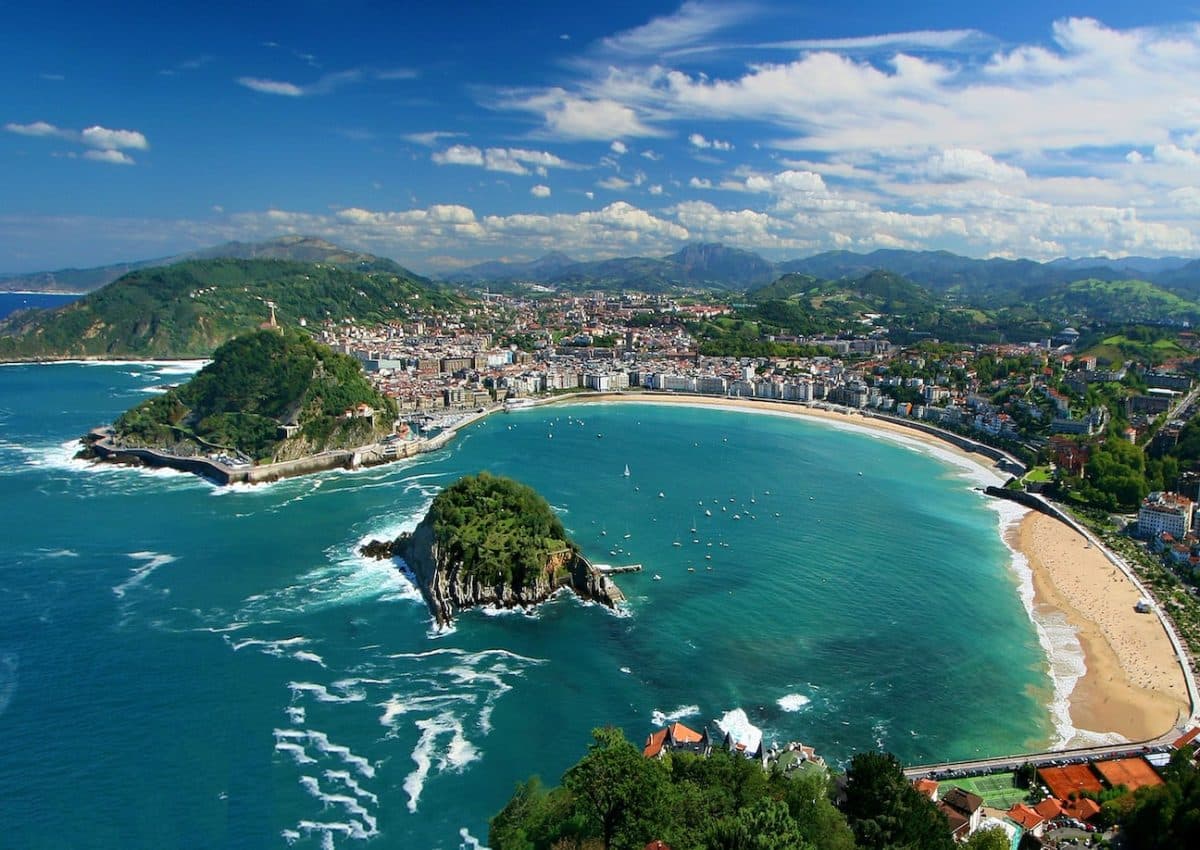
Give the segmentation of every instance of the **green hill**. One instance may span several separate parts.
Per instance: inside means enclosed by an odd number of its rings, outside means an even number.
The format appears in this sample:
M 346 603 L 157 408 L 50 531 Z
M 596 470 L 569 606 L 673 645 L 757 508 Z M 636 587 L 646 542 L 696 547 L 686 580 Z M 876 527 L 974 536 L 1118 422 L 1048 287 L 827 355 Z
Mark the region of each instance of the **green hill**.
M 1082 317 L 1110 322 L 1182 322 L 1196 323 L 1200 318 L 1200 303 L 1183 297 L 1154 284 L 1141 280 L 1102 280 L 1092 279 L 1078 280 L 1054 289 L 1047 295 L 1033 304 L 1042 315 L 1057 315 L 1065 318 Z
M 542 572 L 552 554 L 575 549 L 560 521 L 545 499 L 531 488 L 514 480 L 482 472 L 477 475 L 463 477 L 435 497 L 430 510 L 437 542 L 450 560 L 461 562 L 467 576 L 490 585 L 501 583 L 518 588 Z
M 390 431 L 396 415 L 395 403 L 377 392 L 362 373 L 357 360 L 335 352 L 295 330 L 260 330 L 229 340 L 214 352 L 213 361 L 185 384 L 146 401 L 123 414 L 114 425 L 117 440 L 129 445 L 159 447 L 182 455 L 206 453 L 214 448 L 237 452 L 257 460 L 293 458 L 332 448 L 356 447 L 371 442 Z M 344 412 L 368 404 L 374 415 L 345 418 Z M 298 433 L 281 440 L 281 424 L 298 424 Z
M 99 357 L 181 358 L 209 356 L 217 346 L 239 333 L 254 329 L 270 317 L 269 303 L 275 303 L 278 323 L 293 327 L 303 319 L 312 324 L 349 318 L 365 323 L 398 319 L 416 313 L 460 304 L 458 298 L 397 271 L 361 272 L 320 264 L 275 260 L 216 259 L 189 261 L 170 266 L 138 270 L 60 309 L 20 313 L 0 322 L 0 359 Z

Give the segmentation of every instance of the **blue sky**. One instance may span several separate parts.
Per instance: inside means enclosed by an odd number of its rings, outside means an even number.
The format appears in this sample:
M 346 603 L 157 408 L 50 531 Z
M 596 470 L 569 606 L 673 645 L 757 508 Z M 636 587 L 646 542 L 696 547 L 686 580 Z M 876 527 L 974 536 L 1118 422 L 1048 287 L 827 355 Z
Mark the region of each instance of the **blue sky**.
M 665 254 L 688 242 L 719 241 L 781 260 L 835 248 L 863 251 L 886 247 L 950 250 L 973 256 L 1200 255 L 1200 8 L 1177 3 L 924 3 L 738 2 L 474 3 L 294 2 L 289 4 L 0 2 L 0 271 L 17 272 L 162 256 L 231 239 L 254 240 L 290 233 L 314 234 L 431 272 L 490 258 L 530 259 L 556 249 L 581 258 Z

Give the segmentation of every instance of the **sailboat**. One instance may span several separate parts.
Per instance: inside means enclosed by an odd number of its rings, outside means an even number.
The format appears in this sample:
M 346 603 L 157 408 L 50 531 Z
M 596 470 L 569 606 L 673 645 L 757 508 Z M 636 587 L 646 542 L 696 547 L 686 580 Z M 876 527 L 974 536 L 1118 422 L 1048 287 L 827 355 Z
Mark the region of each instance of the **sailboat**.
M 623 475 L 625 477 L 630 477 L 631 473 L 628 464 L 626 464 L 624 468 Z

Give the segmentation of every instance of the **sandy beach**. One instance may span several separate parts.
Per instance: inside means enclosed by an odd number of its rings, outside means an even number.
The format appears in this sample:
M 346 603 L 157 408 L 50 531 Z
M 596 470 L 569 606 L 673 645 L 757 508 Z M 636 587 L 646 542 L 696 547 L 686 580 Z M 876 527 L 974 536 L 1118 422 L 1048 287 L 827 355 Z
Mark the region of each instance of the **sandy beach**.
M 1054 518 L 1036 512 L 1028 514 L 1010 533 L 1010 543 L 1028 559 L 1033 575 L 1036 607 L 1061 612 L 1076 629 L 1085 656 L 1086 674 L 1077 682 L 1070 698 L 1070 715 L 1075 728 L 1095 732 L 1115 732 L 1134 742 L 1157 737 L 1175 726 L 1181 712 L 1188 713 L 1187 691 L 1182 672 L 1163 626 L 1154 614 L 1138 614 L 1134 608 L 1141 595 L 1134 585 L 1080 534 Z
M 1069 695 L 1070 723 L 1080 732 L 1115 733 L 1131 741 L 1147 740 L 1167 733 L 1189 709 L 1185 679 L 1165 629 L 1154 614 L 1138 614 L 1134 607 L 1141 595 L 1134 585 L 1079 533 L 1053 517 L 1031 511 L 1006 534 L 1009 545 L 1026 557 L 1033 576 L 1035 614 L 1039 620 L 1058 611 L 1077 632 L 1086 670 Z M 843 425 L 848 424 L 913 440 L 965 459 L 995 476 L 998 485 L 1008 478 L 989 458 L 962 449 L 935 436 L 882 419 L 786 403 L 759 402 L 720 397 L 614 394 L 587 397 L 586 402 L 629 401 L 716 406 L 824 419 Z M 1090 742 L 1085 738 L 1067 746 Z

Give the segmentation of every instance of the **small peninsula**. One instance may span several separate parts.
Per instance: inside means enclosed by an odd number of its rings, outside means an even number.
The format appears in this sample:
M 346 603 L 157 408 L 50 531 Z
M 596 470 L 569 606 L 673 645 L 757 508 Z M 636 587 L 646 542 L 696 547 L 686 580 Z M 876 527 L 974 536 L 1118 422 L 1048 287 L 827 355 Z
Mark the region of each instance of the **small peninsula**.
M 343 453 L 352 459 L 364 447 L 377 445 L 393 433 L 397 414 L 395 402 L 374 389 L 355 360 L 336 352 L 295 329 L 265 328 L 231 339 L 216 350 L 212 362 L 184 384 L 149 399 L 125 412 L 102 434 L 93 433 L 84 454 L 117 462 L 142 462 L 205 473 L 206 469 L 244 469 L 266 464 L 304 464 L 319 454 L 337 466 Z
M 505 608 L 536 605 L 563 588 L 569 588 L 582 598 L 613 607 L 625 598 L 610 578 L 597 572 L 580 552 L 545 499 L 529 487 L 511 479 L 483 472 L 473 476 L 466 476 L 438 494 L 424 519 L 411 534 L 405 533 L 392 542 L 371 541 L 361 549 L 365 555 L 381 558 L 398 557 L 405 561 L 439 627 L 450 622 L 456 611 L 478 606 Z

